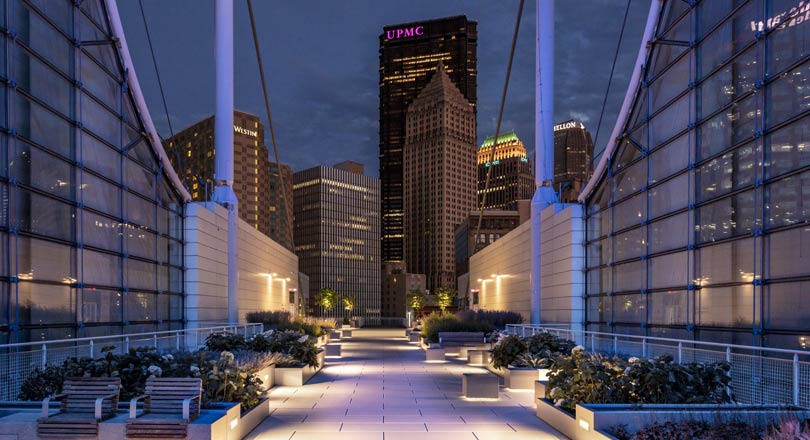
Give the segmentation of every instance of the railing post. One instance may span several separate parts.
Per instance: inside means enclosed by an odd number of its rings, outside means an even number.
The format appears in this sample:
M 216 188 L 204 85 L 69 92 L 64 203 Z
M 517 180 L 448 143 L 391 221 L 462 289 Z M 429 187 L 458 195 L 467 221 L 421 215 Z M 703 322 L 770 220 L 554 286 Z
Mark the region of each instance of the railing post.
M 89 342 L 89 356 L 91 359 L 94 358 L 94 340 L 91 339 Z
M 128 335 L 125 339 L 125 353 L 129 353 L 130 349 L 130 339 Z
M 179 351 L 180 349 L 180 334 L 179 330 L 176 334 L 176 350 Z
M 613 353 L 615 355 L 613 356 L 618 355 L 618 336 L 614 336 L 613 339 Z
M 595 334 L 591 334 L 591 351 L 596 351 L 595 338 Z
M 799 361 L 798 354 L 794 354 L 793 361 L 793 404 L 798 407 L 799 403 L 799 399 L 800 395 L 799 390 L 800 390 L 799 381 Z
M 43 343 L 42 346 L 42 368 L 45 369 L 47 365 L 47 344 Z
M 157 333 L 153 333 L 153 344 L 155 349 L 159 348 L 158 347 Z
M 647 357 L 647 349 L 646 338 L 642 338 L 642 357 Z
M 682 342 L 679 342 L 678 345 L 678 354 L 677 358 L 678 360 L 678 364 L 680 364 L 683 362 L 682 359 L 682 351 L 683 349 Z
M 726 362 L 732 363 L 731 362 L 731 347 L 727 347 L 726 350 Z

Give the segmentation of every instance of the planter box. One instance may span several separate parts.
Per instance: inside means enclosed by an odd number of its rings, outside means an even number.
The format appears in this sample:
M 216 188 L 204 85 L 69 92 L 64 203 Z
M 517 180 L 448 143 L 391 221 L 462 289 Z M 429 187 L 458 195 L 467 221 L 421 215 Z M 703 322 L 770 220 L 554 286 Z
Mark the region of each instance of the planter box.
M 473 366 L 486 366 L 491 364 L 491 352 L 488 350 L 482 350 L 468 350 L 467 353 L 468 365 Z
M 340 357 L 341 355 L 341 347 L 343 347 L 339 344 L 330 344 L 325 346 L 325 356 L 328 357 Z
M 425 350 L 426 358 L 426 362 L 445 362 L 445 348 L 428 348 Z
M 517 368 L 513 368 L 509 367 L 504 372 L 504 387 L 514 390 L 533 390 L 535 387 L 535 382 L 539 380 L 546 382 L 549 369 Z
M 412 332 L 408 334 L 409 339 L 409 342 L 416 342 L 416 343 L 420 342 L 420 333 L 418 332 Z
M 329 333 L 329 339 L 333 341 L 342 339 L 341 338 L 341 331 L 339 330 L 330 330 Z
M 506 373 L 506 369 L 502 368 L 495 368 L 492 363 L 490 357 L 490 362 L 485 365 L 486 368 L 491 372 L 501 377 L 504 377 Z
M 462 379 L 462 396 L 469 398 L 480 398 L 499 399 L 499 378 L 491 373 L 464 373 Z
M 275 367 L 275 385 L 284 386 L 302 386 L 310 380 L 324 366 L 325 360 L 326 352 L 322 350 L 318 354 L 319 366 L 317 367 L 304 366 L 300 367 Z
M 461 360 L 469 360 L 469 351 L 480 350 L 488 350 L 489 348 L 488 344 L 481 344 L 477 345 L 464 346 L 459 347 L 459 353 L 458 358 Z
M 352 326 L 347 324 L 343 324 L 342 326 L 341 324 L 341 329 L 351 329 L 352 327 Z
M 557 407 L 549 400 L 542 398 L 537 400 L 536 413 L 537 417 L 549 424 L 552 427 L 572 440 L 578 440 L 582 437 L 578 436 L 582 430 L 577 424 L 576 418 L 572 415 Z
M 342 329 L 341 332 L 342 332 L 341 339 L 344 338 L 351 338 L 352 336 L 352 330 L 350 329 Z
M 270 389 L 274 386 L 275 382 L 275 365 L 270 366 L 255 373 L 262 381 L 262 389 L 266 391 Z

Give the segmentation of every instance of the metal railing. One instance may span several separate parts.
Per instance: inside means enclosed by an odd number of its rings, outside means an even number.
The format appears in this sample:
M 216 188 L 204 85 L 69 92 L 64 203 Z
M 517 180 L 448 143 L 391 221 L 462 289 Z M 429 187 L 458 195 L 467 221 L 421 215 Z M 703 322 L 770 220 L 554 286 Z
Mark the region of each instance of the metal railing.
M 667 354 L 672 356 L 675 362 L 682 363 L 698 362 L 703 363 L 726 361 L 731 365 L 731 384 L 737 402 L 743 404 L 771 404 L 792 405 L 810 407 L 810 351 L 805 351 L 688 340 L 577 330 L 546 325 L 517 324 L 507 325 L 506 333 L 527 337 L 539 332 L 547 332 L 575 341 L 587 350 L 601 353 L 626 356 L 655 357 Z
M 132 349 L 149 347 L 162 351 L 178 351 L 195 350 L 201 347 L 210 334 L 222 331 L 241 334 L 248 338 L 262 332 L 263 324 L 217 324 L 203 327 L 166 331 L 68 339 L 9 344 L 0 344 L 0 400 L 16 400 L 23 382 L 36 368 L 44 368 L 49 365 L 60 365 L 66 360 L 73 357 L 81 358 L 86 357 L 94 358 L 101 357 L 102 349 L 111 346 L 113 353 L 125 353 Z

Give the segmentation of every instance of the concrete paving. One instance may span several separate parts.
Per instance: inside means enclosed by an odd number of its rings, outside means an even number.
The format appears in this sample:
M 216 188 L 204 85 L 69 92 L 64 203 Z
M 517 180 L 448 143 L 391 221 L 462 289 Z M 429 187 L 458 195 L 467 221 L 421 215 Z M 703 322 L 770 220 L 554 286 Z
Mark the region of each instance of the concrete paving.
M 245 438 L 251 440 L 338 440 L 342 439 L 361 440 L 447 440 L 449 435 L 454 440 L 549 440 L 566 438 L 535 416 L 534 392 L 501 390 L 499 400 L 469 400 L 461 397 L 462 373 L 485 372 L 483 368 L 467 366 L 465 362 L 449 357 L 447 363 L 425 363 L 425 353 L 413 343 L 408 343 L 403 330 L 383 329 L 362 329 L 354 332 L 354 338 L 341 340 L 343 356 L 339 359 L 327 359 L 326 367 L 303 387 L 276 387 L 270 393 L 272 414 Z

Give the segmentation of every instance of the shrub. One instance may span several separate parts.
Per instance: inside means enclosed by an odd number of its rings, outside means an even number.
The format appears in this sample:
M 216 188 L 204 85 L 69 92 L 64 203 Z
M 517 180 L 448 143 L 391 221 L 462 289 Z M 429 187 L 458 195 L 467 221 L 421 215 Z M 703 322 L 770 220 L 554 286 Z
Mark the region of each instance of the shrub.
M 519 313 L 508 311 L 498 311 L 480 310 L 476 311 L 468 310 L 456 312 L 457 317 L 462 320 L 472 320 L 481 322 L 485 322 L 497 328 L 504 328 L 508 324 L 519 324 L 523 322 L 523 318 Z
M 668 422 L 661 424 L 657 423 L 634 434 L 628 433 L 624 427 L 613 428 L 613 435 L 620 440 L 691 440 L 695 439 L 708 440 L 757 440 L 761 438 L 758 431 L 750 425 L 743 422 L 715 423 L 711 424 L 701 421 L 688 421 L 684 422 Z M 789 437 L 793 440 L 798 437 Z
M 217 359 L 209 359 L 197 367 L 203 383 L 203 405 L 208 406 L 214 402 L 239 402 L 243 411 L 258 405 L 262 389 L 262 382 L 260 378 L 251 372 L 241 370 L 236 364 L 234 354 L 224 350 Z
M 494 368 L 505 368 L 516 361 L 518 357 L 526 353 L 528 348 L 526 342 L 520 337 L 513 335 L 507 335 L 496 342 L 493 348 L 491 357 Z
M 282 366 L 282 363 L 289 367 L 290 358 L 295 360 L 296 366 L 305 365 L 315 367 L 319 366 L 318 353 L 318 349 L 310 338 L 305 334 L 295 331 L 269 331 L 255 337 L 251 342 L 251 349 L 255 349 L 254 351 L 278 353 L 285 356 L 280 359 L 278 366 Z
M 708 364 L 675 364 L 670 356 L 663 356 L 653 359 L 647 359 L 610 357 L 594 353 L 587 353 L 580 347 L 575 347 L 570 356 L 560 356 L 550 368 L 547 395 L 557 406 L 573 412 L 577 403 L 655 403 L 664 404 L 687 403 L 730 403 L 734 402 L 730 384 L 730 364 L 723 362 Z
M 260 323 L 264 324 L 266 329 L 273 328 L 271 327 L 281 323 L 285 323 L 291 321 L 290 313 L 286 311 L 257 311 L 255 312 L 250 312 L 246 314 L 246 320 L 250 323 Z
M 334 319 L 328 318 L 306 317 L 292 317 L 288 312 L 280 311 L 261 311 L 248 313 L 247 318 L 248 322 L 259 323 L 264 324 L 264 330 L 278 330 L 282 331 L 291 330 L 301 331 L 314 337 L 317 337 L 327 333 L 328 329 L 332 329 L 336 327 Z
M 20 392 L 17 397 L 19 400 L 28 401 L 39 401 L 51 395 L 62 393 L 62 385 L 65 377 L 64 370 L 61 366 L 52 366 L 48 365 L 43 369 L 37 368 L 31 372 L 21 385 Z
M 241 335 L 225 332 L 220 332 L 218 333 L 212 333 L 207 337 L 204 345 L 206 350 L 218 352 L 227 351 L 235 351 L 245 349 L 247 345 L 244 337 Z
M 275 330 L 282 332 L 287 331 L 293 331 L 308 335 L 316 338 L 326 333 L 326 332 L 320 325 L 301 321 L 291 321 L 286 323 L 282 323 L 276 326 Z
M 562 338 L 547 332 L 539 332 L 525 339 L 529 353 L 550 358 L 558 357 L 558 355 L 570 355 L 571 351 L 577 344 L 570 340 Z
M 784 420 L 780 421 L 779 426 L 769 426 L 766 430 L 764 437 L 764 440 L 810 440 L 810 421 L 806 420 L 804 423 L 800 423 L 796 418 L 789 418 Z
M 488 323 L 464 320 L 461 320 L 454 315 L 450 314 L 440 314 L 434 313 L 425 317 L 422 321 L 421 335 L 430 343 L 439 342 L 439 332 L 481 332 L 486 335 L 494 331 L 494 327 Z

